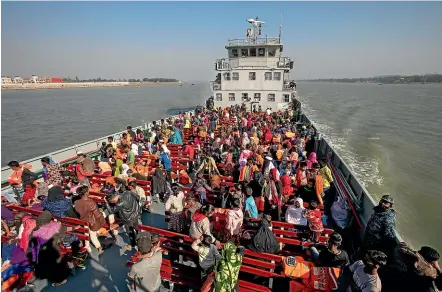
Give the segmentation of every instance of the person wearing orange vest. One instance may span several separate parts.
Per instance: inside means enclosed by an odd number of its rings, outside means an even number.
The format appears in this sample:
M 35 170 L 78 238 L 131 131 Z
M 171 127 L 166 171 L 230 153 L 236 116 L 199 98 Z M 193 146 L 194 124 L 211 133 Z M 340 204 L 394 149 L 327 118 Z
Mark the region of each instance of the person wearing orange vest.
M 12 202 L 17 202 L 16 196 L 16 192 L 21 200 L 21 196 L 22 197 L 26 187 L 31 187 L 38 178 L 37 174 L 30 171 L 31 166 L 27 165 L 23 165 L 16 161 L 12 161 L 7 164 L 11 169 L 13 171 L 8 180 L 8 182 L 12 188 L 8 190 L 2 194 L 6 199 L 7 201 Z

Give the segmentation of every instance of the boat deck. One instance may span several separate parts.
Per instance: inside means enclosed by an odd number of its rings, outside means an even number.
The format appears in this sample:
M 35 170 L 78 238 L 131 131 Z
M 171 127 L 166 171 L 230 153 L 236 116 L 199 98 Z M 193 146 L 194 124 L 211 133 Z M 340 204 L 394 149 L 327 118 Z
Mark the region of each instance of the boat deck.
M 127 274 L 129 270 L 125 265 L 134 251 L 124 253 L 123 246 L 129 243 L 129 239 L 125 232 L 121 232 L 118 236 L 118 242 L 104 252 L 99 257 L 96 249 L 92 247 L 92 253 L 87 260 L 85 270 L 76 269 L 76 276 L 70 275 L 67 283 L 59 287 L 52 287 L 50 283 L 46 280 L 38 280 L 34 283 L 36 287 L 35 291 L 38 292 L 42 291 L 46 292 L 55 291 L 80 291 L 84 292 L 95 291 L 101 292 L 120 291 L 128 291 L 129 287 L 127 280 Z M 167 224 L 164 219 L 164 204 L 160 203 L 153 203 L 151 209 L 152 213 L 143 212 L 141 220 L 142 224 L 164 229 L 167 229 Z M 160 291 L 170 291 L 166 288 L 162 287 Z M 100 237 L 101 241 L 105 237 Z

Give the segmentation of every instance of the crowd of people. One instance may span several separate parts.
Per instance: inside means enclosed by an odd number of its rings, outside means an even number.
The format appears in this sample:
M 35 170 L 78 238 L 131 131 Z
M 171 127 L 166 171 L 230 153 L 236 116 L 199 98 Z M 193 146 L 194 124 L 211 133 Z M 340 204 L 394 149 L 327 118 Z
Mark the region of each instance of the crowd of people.
M 76 162 L 68 166 L 61 166 L 48 157 L 42 158 L 43 181 L 37 181 L 38 176 L 26 165 L 13 160 L 8 164 L 13 172 L 8 181 L 12 188 L 1 196 L 3 201 L 43 211 L 37 218 L 22 213 L 14 214 L 2 203 L 2 233 L 15 242 L 8 263 L 13 270 L 2 280 L 8 280 L 13 274 L 49 279 L 55 287 L 66 283 L 70 269 L 60 250 L 61 243 L 77 246 L 82 244 L 60 222 L 52 221 L 51 217 L 80 219 L 88 223 L 90 240 L 100 254 L 111 246 L 110 239 L 101 244 L 98 237 L 104 235 L 118 241 L 118 230 L 126 233 L 130 242 L 123 247 L 128 251 L 136 250 L 128 276 L 131 281 L 131 288 L 141 287 L 144 291 L 158 291 L 161 284 L 160 269 L 164 250 L 159 236 L 139 229 L 142 211 L 150 212 L 153 202 L 164 204 L 169 231 L 189 235 L 194 241 L 191 247 L 198 255 L 198 264 L 203 282 L 214 272 L 215 291 L 237 291 L 240 266 L 246 249 L 256 252 L 280 254 L 284 248 L 272 231 L 272 222 L 281 220 L 294 225 L 303 241 L 311 243 L 311 248 L 298 250 L 316 266 L 339 268 L 338 291 L 438 291 L 442 286 L 438 252 L 432 248 L 424 246 L 417 252 L 405 243 L 398 243 L 395 234 L 395 216 L 393 196 L 383 195 L 368 223 L 359 249 L 345 249 L 353 240 L 345 230 L 352 230 L 351 215 L 344 199 L 335 189 L 333 175 L 325 157 L 318 157 L 314 151 L 316 133 L 313 125 L 301 123 L 295 110 L 248 112 L 243 105 L 227 108 L 205 109 L 194 114 L 184 113 L 173 119 L 165 119 L 144 131 L 135 131 L 129 126 L 118 145 L 111 136 L 99 149 L 99 163 L 78 151 Z M 173 165 L 183 157 L 187 157 L 185 170 L 173 171 Z M 98 174 L 106 178 L 103 185 L 94 183 L 91 177 Z M 104 193 L 104 203 L 98 203 L 90 192 Z M 325 243 L 322 240 L 325 228 L 334 230 Z M 178 145 L 179 156 L 172 156 L 171 145 Z M 141 181 L 150 181 L 150 191 L 146 192 Z M 92 253 L 92 247 L 87 244 L 83 248 Z M 212 220 L 216 216 L 222 216 L 223 220 Z

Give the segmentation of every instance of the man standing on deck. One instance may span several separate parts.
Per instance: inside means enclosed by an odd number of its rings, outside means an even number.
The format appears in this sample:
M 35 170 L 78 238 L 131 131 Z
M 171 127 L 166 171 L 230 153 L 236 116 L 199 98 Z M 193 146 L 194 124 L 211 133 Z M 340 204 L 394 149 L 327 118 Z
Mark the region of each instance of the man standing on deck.
M 391 255 L 392 250 L 396 247 L 395 224 L 396 212 L 392 209 L 393 203 L 393 198 L 389 195 L 384 195 L 381 199 L 378 205 L 374 207 L 374 212 L 369 220 L 366 228 L 365 233 L 363 244 L 363 248 L 370 249 L 374 249 L 384 251 L 387 255 Z
M 293 98 L 293 107 L 294 115 L 292 121 L 293 122 L 298 122 L 300 117 L 301 109 L 301 102 L 294 97 Z
M 107 210 L 112 214 L 118 213 L 118 216 L 121 220 L 130 239 L 130 245 L 126 245 L 125 248 L 129 250 L 136 245 L 137 228 L 141 213 L 142 210 L 140 206 L 139 199 L 138 195 L 131 191 L 125 191 L 123 194 L 115 193 L 105 198 L 106 206 Z
M 135 162 L 135 154 L 132 148 L 127 145 L 124 145 L 124 149 L 127 154 L 126 164 L 130 166 L 133 166 Z
M 169 156 L 163 147 L 160 147 L 160 154 L 159 161 L 163 166 L 166 171 L 166 180 L 169 182 L 171 182 L 171 173 L 172 169 L 171 160 Z

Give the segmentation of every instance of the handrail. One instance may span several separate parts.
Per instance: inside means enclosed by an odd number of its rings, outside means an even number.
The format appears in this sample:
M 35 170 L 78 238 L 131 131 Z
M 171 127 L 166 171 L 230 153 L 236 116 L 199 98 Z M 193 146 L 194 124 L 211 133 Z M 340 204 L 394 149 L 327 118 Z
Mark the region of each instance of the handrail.
M 248 38 L 233 39 L 228 39 L 228 46 L 245 45 L 250 45 L 269 44 L 281 44 L 280 42 L 280 38 L 275 37 L 273 38 L 269 38 L 265 37 L 267 38 L 247 39 Z

